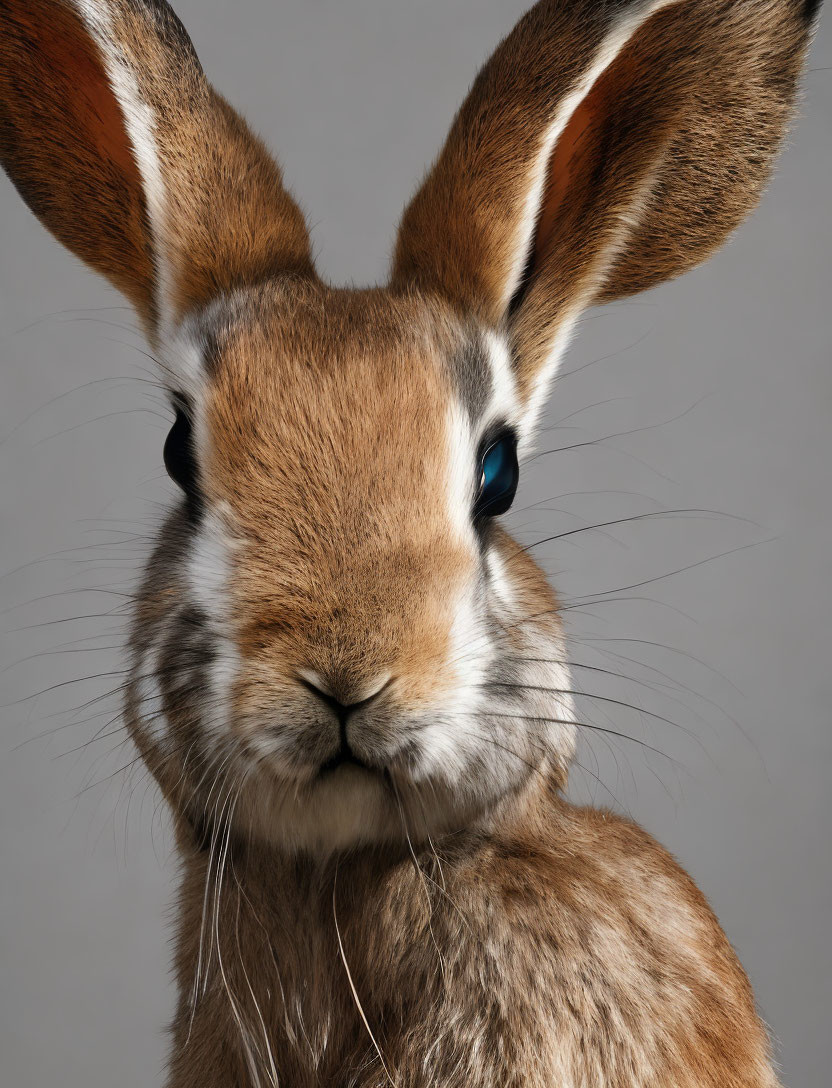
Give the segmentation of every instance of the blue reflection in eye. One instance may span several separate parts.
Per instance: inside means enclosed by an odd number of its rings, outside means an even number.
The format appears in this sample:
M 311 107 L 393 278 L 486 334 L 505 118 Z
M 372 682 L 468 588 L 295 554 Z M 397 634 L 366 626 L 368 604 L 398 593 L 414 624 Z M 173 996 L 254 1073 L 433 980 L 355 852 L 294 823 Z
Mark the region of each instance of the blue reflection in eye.
M 504 432 L 491 444 L 485 448 L 480 460 L 480 488 L 475 507 L 475 517 L 486 517 L 495 516 L 506 512 L 513 502 L 519 479 L 516 438 L 512 432 Z

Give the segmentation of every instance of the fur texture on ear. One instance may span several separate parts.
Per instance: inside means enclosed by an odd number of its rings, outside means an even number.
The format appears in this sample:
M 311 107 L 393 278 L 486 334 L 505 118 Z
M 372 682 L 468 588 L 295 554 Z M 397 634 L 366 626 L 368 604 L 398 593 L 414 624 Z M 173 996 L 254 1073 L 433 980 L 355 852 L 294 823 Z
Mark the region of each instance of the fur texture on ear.
M 165 0 L 1 0 L 0 13 L 0 160 L 27 204 L 60 241 L 106 277 L 133 302 L 152 338 L 177 324 L 188 311 L 207 302 L 218 293 L 286 270 L 312 275 L 309 240 L 301 212 L 283 188 L 280 170 L 247 125 L 208 84 L 187 34 Z
M 757 203 L 786 129 L 818 4 L 796 0 L 541 0 L 506 38 L 478 76 L 437 161 L 405 213 L 395 254 L 392 283 L 435 291 L 509 336 L 521 393 L 535 413 L 578 316 L 590 304 L 626 296 L 675 276 L 711 254 Z

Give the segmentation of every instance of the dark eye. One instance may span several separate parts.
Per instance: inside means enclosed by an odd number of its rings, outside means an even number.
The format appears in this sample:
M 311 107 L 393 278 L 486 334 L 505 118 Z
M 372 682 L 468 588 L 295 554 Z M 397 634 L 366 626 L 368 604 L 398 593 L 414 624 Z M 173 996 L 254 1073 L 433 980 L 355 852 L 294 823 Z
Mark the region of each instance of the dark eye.
M 191 423 L 184 404 L 177 401 L 174 405 L 176 414 L 174 422 L 167 437 L 164 448 L 164 463 L 169 476 L 186 494 L 189 498 L 194 498 L 197 491 L 197 475 Z
M 510 508 L 516 492 L 519 476 L 516 438 L 513 433 L 508 431 L 502 433 L 493 441 L 485 446 L 480 458 L 479 475 L 479 490 L 475 506 L 475 517 L 488 517 L 503 514 Z

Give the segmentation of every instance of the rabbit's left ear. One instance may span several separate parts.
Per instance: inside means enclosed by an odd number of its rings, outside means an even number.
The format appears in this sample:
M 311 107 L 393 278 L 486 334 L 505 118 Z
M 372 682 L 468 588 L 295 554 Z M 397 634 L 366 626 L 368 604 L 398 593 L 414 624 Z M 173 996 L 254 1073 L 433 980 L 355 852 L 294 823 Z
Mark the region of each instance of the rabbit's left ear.
M 395 252 L 393 283 L 441 293 L 460 309 L 507 333 L 521 395 L 535 413 L 577 318 L 588 305 L 644 290 L 695 265 L 719 245 L 757 203 L 788 122 L 818 0 L 542 0 L 522 19 L 484 67 L 455 120 L 443 151 L 404 215 Z

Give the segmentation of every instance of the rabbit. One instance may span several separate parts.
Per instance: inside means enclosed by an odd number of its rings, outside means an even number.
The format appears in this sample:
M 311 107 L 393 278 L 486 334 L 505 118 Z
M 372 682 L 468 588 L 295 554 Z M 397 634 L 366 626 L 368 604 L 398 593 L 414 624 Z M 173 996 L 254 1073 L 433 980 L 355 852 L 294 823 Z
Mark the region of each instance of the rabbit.
M 171 1031 L 168 1088 L 312 1088 L 771 1088 L 779 1082 L 747 978 L 703 895 L 669 853 L 635 824 L 609 811 L 572 806 L 564 795 L 578 730 L 558 598 L 531 557 L 503 528 L 554 374 L 586 307 L 631 295 L 678 275 L 718 248 L 757 203 L 788 125 L 819 4 L 816 0 L 539 0 L 498 47 L 475 80 L 443 148 L 403 215 L 386 286 L 346 290 L 324 283 L 315 270 L 305 221 L 261 141 L 207 81 L 187 34 L 165 0 L 2 0 L 0 156 L 21 197 L 58 240 L 113 283 L 136 308 L 175 414 L 163 460 L 180 493 L 148 561 L 134 608 L 125 714 L 130 734 L 172 812 L 181 871 L 174 965 L 180 998 Z

